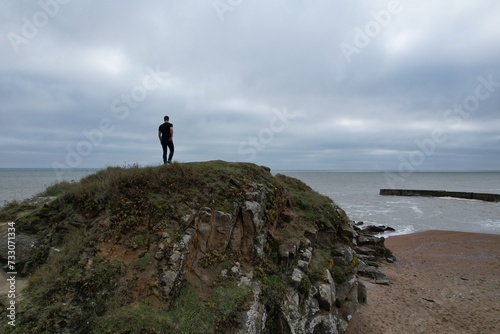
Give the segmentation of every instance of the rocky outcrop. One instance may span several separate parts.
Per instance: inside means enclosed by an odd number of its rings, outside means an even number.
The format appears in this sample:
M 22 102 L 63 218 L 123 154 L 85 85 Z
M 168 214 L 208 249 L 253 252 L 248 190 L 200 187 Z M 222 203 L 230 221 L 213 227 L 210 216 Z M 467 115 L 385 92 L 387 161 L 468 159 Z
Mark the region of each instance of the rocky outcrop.
M 294 242 L 287 240 L 270 240 L 269 227 L 273 224 L 268 221 L 266 211 L 269 206 L 270 197 L 262 185 L 253 185 L 252 192 L 246 194 L 246 200 L 231 213 L 222 212 L 205 206 L 185 217 L 185 233 L 180 243 L 173 243 L 166 249 L 164 240 L 160 241 L 155 257 L 160 263 L 162 269 L 156 284 L 163 296 L 167 300 L 178 294 L 186 275 L 191 275 L 205 285 L 211 286 L 220 278 L 232 277 L 253 289 L 248 309 L 239 312 L 238 317 L 241 321 L 240 328 L 230 328 L 230 333 L 271 333 L 266 322 L 270 316 L 265 304 L 262 300 L 262 277 L 256 277 L 254 264 L 269 260 L 269 254 L 264 251 L 265 244 L 278 242 L 277 247 L 278 262 L 283 273 L 287 274 L 289 283 L 283 282 L 285 287 L 284 294 L 273 317 L 282 319 L 285 329 L 282 333 L 344 333 L 358 303 L 358 280 L 354 269 L 342 283 L 334 281 L 330 268 L 324 268 L 321 280 L 310 282 L 310 267 L 317 247 L 328 247 L 333 256 L 332 260 L 338 267 L 351 266 L 357 254 L 348 244 L 334 242 L 335 236 L 325 231 L 309 231 L 307 238 L 299 234 Z M 206 263 L 208 257 L 227 253 L 240 254 L 240 262 L 234 262 L 232 267 L 217 273 L 212 272 L 213 268 Z
M 289 333 L 344 333 L 359 302 L 367 301 L 366 290 L 358 278 L 361 273 L 381 283 L 384 279 L 374 270 L 377 258 L 386 254 L 381 238 L 357 230 L 342 209 L 298 180 L 281 175 L 272 175 L 268 169 L 251 164 L 217 162 L 174 164 L 154 168 L 110 169 L 84 180 L 73 189 L 32 214 L 36 219 L 17 219 L 18 235 L 25 235 L 43 246 L 37 256 L 36 266 L 39 270 L 30 281 L 37 283 L 25 298 L 29 301 L 25 310 L 19 317 L 18 332 L 125 333 L 133 332 L 166 333 L 181 331 L 192 333 L 250 333 L 254 334 Z M 182 319 L 182 315 L 191 312 L 199 313 L 189 319 Z M 131 317 L 136 321 L 123 321 Z
M 363 222 L 351 222 L 351 226 L 355 232 L 355 245 L 354 249 L 359 259 L 359 264 L 357 268 L 358 275 L 366 278 L 376 284 L 389 285 L 390 282 L 384 273 L 379 268 L 379 263 L 382 261 L 386 261 L 392 263 L 396 260 L 391 251 L 384 246 L 385 238 L 379 234 L 396 231 L 393 228 L 382 225 L 370 225 L 364 226 Z M 360 299 L 366 301 L 366 296 L 361 295 Z

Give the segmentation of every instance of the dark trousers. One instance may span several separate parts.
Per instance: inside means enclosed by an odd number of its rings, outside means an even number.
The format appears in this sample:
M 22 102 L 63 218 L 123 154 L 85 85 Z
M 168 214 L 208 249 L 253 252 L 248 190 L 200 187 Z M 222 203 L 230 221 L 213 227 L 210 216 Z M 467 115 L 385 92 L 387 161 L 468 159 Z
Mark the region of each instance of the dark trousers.
M 170 151 L 168 157 L 168 162 L 171 162 L 174 152 L 174 145 L 172 140 L 165 143 L 162 142 L 161 144 L 163 149 L 163 162 L 166 163 L 167 161 L 167 153 L 169 149 Z

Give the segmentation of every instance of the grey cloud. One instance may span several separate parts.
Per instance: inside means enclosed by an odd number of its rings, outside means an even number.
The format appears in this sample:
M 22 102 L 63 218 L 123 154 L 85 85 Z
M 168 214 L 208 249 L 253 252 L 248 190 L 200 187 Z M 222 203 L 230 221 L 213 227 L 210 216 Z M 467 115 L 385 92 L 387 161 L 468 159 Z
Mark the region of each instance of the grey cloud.
M 15 52 L 7 37 L 0 41 L 3 52 L 0 56 L 1 167 L 51 167 L 54 160 L 64 164 L 70 149 L 77 150 L 80 142 L 89 141 L 89 132 L 95 135 L 90 154 L 82 157 L 76 167 L 100 167 L 118 163 L 156 164 L 162 158 L 156 132 L 164 114 L 170 115 L 175 129 L 176 159 L 183 161 L 218 159 L 252 161 L 279 169 L 350 169 L 397 169 L 400 159 L 419 149 L 417 142 L 432 140 L 433 131 L 442 130 L 448 139 L 435 143 L 435 149 L 418 169 L 499 169 L 497 126 L 499 122 L 500 87 L 496 86 L 467 113 L 460 114 L 453 109 L 456 104 L 473 103 L 480 76 L 500 83 L 500 45 L 498 37 L 500 5 L 492 0 L 473 2 L 442 1 L 437 3 L 400 1 L 401 10 L 348 61 L 340 48 L 341 43 L 355 44 L 357 28 L 362 30 L 388 7 L 387 1 L 335 3 L 328 1 L 293 2 L 243 1 L 220 17 L 210 1 L 164 2 L 108 1 L 98 5 L 76 0 L 59 5 L 58 12 Z M 4 37 L 13 32 L 22 35 L 23 18 L 30 20 L 41 10 L 40 4 L 10 1 L 2 4 L 0 30 Z M 284 127 L 270 132 L 274 111 L 285 108 L 298 115 Z M 150 89 L 144 89 L 144 79 L 148 74 L 148 67 L 170 74 L 162 83 Z M 103 122 L 113 129 L 102 129 Z M 257 138 L 253 145 L 248 138 Z

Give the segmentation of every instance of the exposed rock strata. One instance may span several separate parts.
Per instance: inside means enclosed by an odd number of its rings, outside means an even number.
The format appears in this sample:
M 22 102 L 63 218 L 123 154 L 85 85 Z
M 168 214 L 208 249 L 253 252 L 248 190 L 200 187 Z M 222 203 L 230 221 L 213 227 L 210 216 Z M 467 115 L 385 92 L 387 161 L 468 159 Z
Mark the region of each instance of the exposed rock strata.
M 377 236 L 376 234 L 395 231 L 393 228 L 385 226 L 368 225 L 360 228 L 363 222 L 356 223 L 350 222 L 355 232 L 355 244 L 354 249 L 359 259 L 359 264 L 357 268 L 358 275 L 367 278 L 376 284 L 389 285 L 390 282 L 384 273 L 379 268 L 380 261 L 386 261 L 391 263 L 396 260 L 391 251 L 385 247 L 384 240 L 386 239 L 382 236 Z M 366 295 L 362 294 L 359 299 L 362 301 L 366 301 Z
M 205 207 L 195 211 L 185 218 L 186 228 L 182 242 L 172 244 L 169 249 L 163 249 L 160 242 L 158 247 L 159 251 L 170 255 L 155 258 L 161 262 L 162 272 L 156 284 L 165 299 L 175 296 L 182 285 L 183 273 L 191 273 L 206 285 L 212 285 L 216 279 L 210 272 L 211 268 L 205 268 L 199 263 L 210 251 L 222 255 L 228 251 L 241 254 L 242 264 L 238 262 L 228 271 L 221 272 L 221 275 L 237 277 L 241 283 L 250 286 L 253 291 L 253 301 L 248 310 L 240 312 L 239 316 L 243 327 L 230 329 L 232 333 L 269 333 L 264 320 L 269 317 L 265 306 L 260 299 L 262 292 L 261 282 L 255 278 L 255 269 L 252 264 L 264 261 L 269 254 L 265 254 L 264 247 L 270 237 L 268 229 L 271 224 L 266 219 L 266 209 L 269 205 L 267 192 L 247 194 L 247 198 L 253 198 L 258 200 L 247 200 L 231 214 L 222 212 Z M 338 243 L 335 249 L 334 236 L 322 231 L 308 234 L 312 240 L 306 238 L 293 242 L 289 240 L 277 246 L 281 269 L 289 275 L 290 282 L 280 308 L 279 315 L 285 322 L 286 333 L 343 333 L 347 327 L 348 320 L 355 311 L 358 300 L 358 281 L 354 270 L 343 283 L 335 283 L 329 268 L 324 270 L 324 280 L 313 282 L 306 292 L 300 289 L 307 275 L 316 245 L 332 247 L 333 261 L 340 266 L 349 266 L 354 259 L 355 253 L 348 244 Z M 337 294 L 337 284 L 341 292 Z

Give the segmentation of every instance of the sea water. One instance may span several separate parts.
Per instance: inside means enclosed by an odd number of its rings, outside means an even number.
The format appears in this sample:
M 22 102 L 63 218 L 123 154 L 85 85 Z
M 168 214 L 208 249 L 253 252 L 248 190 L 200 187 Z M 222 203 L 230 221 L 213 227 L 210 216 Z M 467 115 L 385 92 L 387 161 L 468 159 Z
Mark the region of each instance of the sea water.
M 11 201 L 21 201 L 37 195 L 44 191 L 48 187 L 59 182 L 65 181 L 70 182 L 77 182 L 82 178 L 91 174 L 95 173 L 98 169 L 68 169 L 63 172 L 50 169 L 0 169 L 0 207 Z
M 378 192 L 384 188 L 391 188 L 395 185 L 402 189 L 417 189 L 488 193 L 500 194 L 500 172 L 421 172 L 404 175 L 392 173 L 376 172 L 282 171 L 281 173 L 301 180 L 320 193 L 329 197 L 347 213 L 350 219 L 357 222 L 361 221 L 366 224 L 385 225 L 397 229 L 393 234 L 404 234 L 426 230 L 444 230 L 500 234 L 500 202 L 490 202 L 452 198 L 424 197 L 382 196 Z
M 446 230 L 500 234 L 500 202 L 489 202 L 451 198 L 380 196 L 378 191 L 383 188 L 392 188 L 396 179 L 398 188 L 491 193 L 500 194 L 500 172 L 451 172 L 426 173 L 421 172 L 403 175 L 380 172 L 297 171 L 272 171 L 273 174 L 280 173 L 299 179 L 318 192 L 329 197 L 347 213 L 350 219 L 357 222 L 362 221 L 366 224 L 386 225 L 397 229 L 393 234 L 405 234 L 425 230 Z M 86 169 L 68 170 L 61 174 L 49 169 L 0 169 L 0 206 L 11 200 L 21 201 L 39 194 L 49 186 L 61 181 L 77 182 L 82 178 L 99 171 L 95 169 Z

